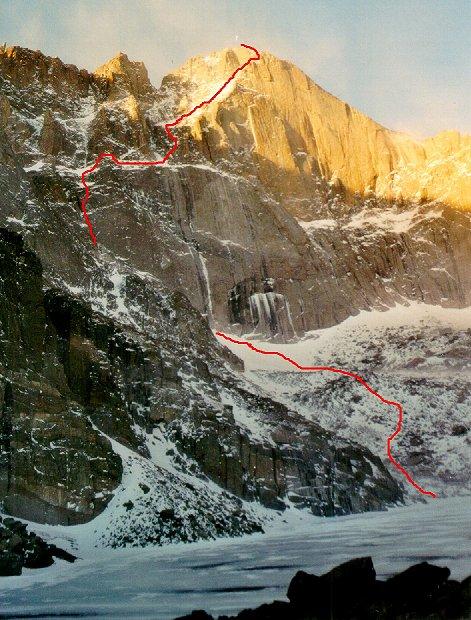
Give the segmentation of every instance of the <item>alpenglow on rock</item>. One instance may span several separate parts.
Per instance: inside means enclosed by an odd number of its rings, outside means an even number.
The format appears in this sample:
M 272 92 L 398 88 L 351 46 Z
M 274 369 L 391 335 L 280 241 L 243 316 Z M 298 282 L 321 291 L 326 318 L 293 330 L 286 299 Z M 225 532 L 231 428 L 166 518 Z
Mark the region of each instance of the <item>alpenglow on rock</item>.
M 301 198 L 311 198 L 319 177 L 350 194 L 373 194 L 390 199 L 429 201 L 437 200 L 463 210 L 471 210 L 471 136 L 445 131 L 432 138 L 419 142 L 404 134 L 387 129 L 324 90 L 294 65 L 264 51 L 259 62 L 250 65 L 239 77 L 236 84 L 195 118 L 189 119 L 193 135 L 204 141 L 213 159 L 223 157 L 226 153 L 243 149 L 250 154 L 259 178 L 271 189 L 279 189 L 287 206 Z M 207 86 L 219 83 L 247 57 L 246 49 L 236 47 L 202 57 L 195 57 L 164 79 L 164 84 L 174 81 L 184 85 L 178 110 L 188 109 L 208 93 Z

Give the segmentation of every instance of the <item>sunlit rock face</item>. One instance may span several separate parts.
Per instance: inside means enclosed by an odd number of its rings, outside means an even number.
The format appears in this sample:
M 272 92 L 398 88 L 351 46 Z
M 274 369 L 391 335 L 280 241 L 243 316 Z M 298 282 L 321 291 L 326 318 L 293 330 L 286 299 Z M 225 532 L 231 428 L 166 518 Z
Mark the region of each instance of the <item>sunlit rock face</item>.
M 471 136 L 452 131 L 445 131 L 420 143 L 406 135 L 387 129 L 324 90 L 292 64 L 265 52 L 259 61 L 250 65 L 241 75 L 234 86 L 191 121 L 193 135 L 201 138 L 205 132 L 204 142 L 213 157 L 222 157 L 227 150 L 240 156 L 240 149 L 250 155 L 257 174 L 264 184 L 282 193 L 285 205 L 291 206 L 294 198 L 312 198 L 319 177 L 345 191 L 348 195 L 373 193 L 381 197 L 418 201 L 440 201 L 464 211 L 471 209 Z M 248 57 L 247 50 L 241 47 L 191 59 L 164 80 L 164 84 L 176 81 L 185 85 L 179 108 L 190 107 L 204 98 L 206 85 L 218 84 Z
M 136 97 L 142 97 L 152 92 L 152 86 L 149 80 L 147 70 L 145 66 L 142 62 L 131 62 L 125 53 L 120 52 L 112 59 L 95 70 L 93 75 L 97 77 L 103 77 L 109 85 L 110 92 L 116 95 L 126 96 L 130 93 Z

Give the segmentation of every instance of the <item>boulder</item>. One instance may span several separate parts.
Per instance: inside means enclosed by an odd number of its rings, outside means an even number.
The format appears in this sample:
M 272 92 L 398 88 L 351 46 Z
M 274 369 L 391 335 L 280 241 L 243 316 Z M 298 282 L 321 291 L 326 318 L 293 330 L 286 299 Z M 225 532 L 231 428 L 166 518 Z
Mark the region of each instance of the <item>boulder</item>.
M 312 605 L 313 601 L 318 595 L 320 588 L 321 578 L 315 575 L 312 575 L 303 571 L 298 571 L 291 581 L 288 588 L 287 596 L 292 605 L 300 609 L 307 609 Z
M 287 596 L 293 606 L 299 610 L 317 610 L 322 614 L 336 614 L 364 603 L 374 595 L 376 580 L 376 575 L 371 557 L 364 557 L 351 560 L 336 567 L 321 577 L 300 571 L 296 574 L 289 586 Z
M 460 583 L 449 579 L 450 569 L 432 565 L 425 562 L 413 566 L 385 581 L 376 580 L 376 574 L 371 557 L 362 557 L 343 563 L 322 576 L 313 575 L 299 570 L 290 583 L 287 594 L 289 602 L 277 601 L 259 606 L 255 609 L 246 609 L 233 616 L 219 616 L 218 620 L 387 620 L 399 619 L 418 620 L 444 618 L 471 618 L 471 576 Z M 212 620 L 211 615 L 199 610 L 176 620 Z
M 32 569 L 48 567 L 54 563 L 54 556 L 69 562 L 74 562 L 76 557 L 64 550 L 54 545 L 50 545 L 33 532 L 28 532 L 26 524 L 8 517 L 0 520 L 0 576 L 6 576 L 21 575 L 23 567 Z
M 8 576 L 21 575 L 23 563 L 23 559 L 21 555 L 17 553 L 5 550 L 1 550 L 0 553 L 0 576 Z
M 190 614 L 177 618 L 176 620 L 213 620 L 213 616 L 209 615 L 209 614 L 202 610 L 195 610 L 190 613 Z
M 413 566 L 387 580 L 386 585 L 386 593 L 393 599 L 415 599 L 420 596 L 431 594 L 437 591 L 448 579 L 450 572 L 449 568 L 432 565 L 426 562 L 421 563 Z

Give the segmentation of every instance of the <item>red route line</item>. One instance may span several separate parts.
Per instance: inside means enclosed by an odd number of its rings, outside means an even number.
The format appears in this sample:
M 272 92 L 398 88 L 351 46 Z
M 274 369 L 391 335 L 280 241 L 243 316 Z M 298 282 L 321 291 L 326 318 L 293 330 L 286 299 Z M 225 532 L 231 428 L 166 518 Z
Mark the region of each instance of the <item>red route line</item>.
M 346 370 L 328 366 L 304 366 L 282 353 L 277 351 L 269 351 L 257 348 L 251 342 L 235 339 L 219 331 L 215 335 L 234 344 L 247 346 L 250 349 L 260 354 L 277 356 L 296 367 L 298 370 L 315 372 L 322 371 L 326 371 L 350 377 L 359 383 L 373 395 L 385 404 L 394 406 L 398 412 L 398 418 L 395 431 L 387 438 L 387 454 L 390 461 L 404 476 L 411 485 L 417 490 L 424 495 L 436 498 L 437 496 L 434 492 L 425 490 L 418 484 L 401 464 L 394 459 L 391 450 L 391 443 L 397 436 L 401 432 L 403 423 L 403 408 L 400 403 L 386 399 L 376 391 L 360 376 L 352 372 Z
M 81 202 L 81 209 L 93 244 L 97 246 L 97 239 L 87 210 L 87 206 L 91 193 L 85 178 L 97 169 L 103 159 L 109 158 L 116 164 L 122 166 L 152 166 L 163 165 L 174 154 L 178 147 L 178 138 L 172 133 L 171 128 L 175 127 L 199 109 L 212 102 L 240 72 L 252 62 L 260 59 L 260 54 L 256 48 L 242 43 L 241 46 L 253 51 L 255 55 L 251 57 L 236 69 L 218 90 L 208 99 L 195 106 L 192 110 L 183 114 L 173 121 L 164 125 L 167 136 L 173 144 L 162 159 L 153 161 L 142 161 L 120 160 L 112 153 L 100 153 L 95 160 L 93 165 L 82 172 L 81 177 L 82 183 L 85 189 L 85 194 Z M 396 430 L 387 438 L 387 456 L 393 464 L 405 477 L 411 485 L 423 494 L 434 498 L 438 496 L 433 492 L 424 490 L 412 477 L 401 464 L 394 459 L 391 452 L 391 443 L 402 430 L 403 418 L 403 409 L 400 403 L 386 399 L 377 392 L 360 376 L 352 372 L 327 366 L 303 366 L 279 351 L 268 351 L 257 348 L 251 342 L 235 340 L 221 332 L 217 332 L 216 335 L 237 345 L 245 345 L 254 351 L 264 355 L 274 355 L 280 357 L 300 370 L 307 371 L 327 371 L 351 377 L 363 385 L 366 389 L 383 403 L 394 406 L 398 412 L 398 419 Z
M 85 194 L 81 202 L 81 209 L 90 234 L 91 240 L 95 246 L 98 242 L 87 210 L 87 206 L 91 193 L 86 181 L 86 177 L 97 169 L 104 158 L 109 158 L 116 164 L 122 166 L 152 166 L 163 165 L 174 154 L 178 147 L 178 139 L 172 132 L 170 128 L 175 127 L 199 109 L 212 102 L 226 87 L 236 76 L 240 72 L 252 62 L 260 59 L 260 54 L 256 48 L 242 43 L 241 46 L 253 51 L 256 56 L 251 56 L 248 60 L 238 67 L 217 91 L 208 99 L 195 106 L 192 110 L 183 114 L 173 121 L 164 125 L 165 131 L 168 138 L 173 144 L 162 159 L 154 161 L 142 161 L 120 160 L 112 153 L 100 153 L 91 167 L 83 171 L 81 175 L 82 184 L 85 189 Z

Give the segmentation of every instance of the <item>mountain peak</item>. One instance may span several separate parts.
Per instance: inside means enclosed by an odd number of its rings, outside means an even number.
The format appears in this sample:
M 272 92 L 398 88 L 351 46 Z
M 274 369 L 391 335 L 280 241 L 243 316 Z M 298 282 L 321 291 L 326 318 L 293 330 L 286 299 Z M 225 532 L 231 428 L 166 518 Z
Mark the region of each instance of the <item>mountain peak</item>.
M 126 54 L 120 51 L 111 59 L 99 67 L 93 72 L 94 76 L 105 78 L 112 86 L 122 87 L 137 97 L 148 94 L 153 89 L 149 78 L 147 68 L 143 62 L 135 61 L 131 61 Z
M 251 63 L 214 101 L 190 121 L 194 137 L 202 141 L 201 126 L 212 129 L 205 132 L 204 140 L 213 158 L 225 158 L 227 148 L 233 148 L 239 162 L 241 148 L 257 170 L 259 177 L 270 190 L 274 188 L 283 195 L 284 207 L 297 211 L 300 200 L 308 200 L 315 190 L 319 176 L 352 199 L 355 194 L 366 195 L 372 193 L 387 199 L 409 199 L 415 201 L 439 201 L 464 210 L 471 209 L 469 186 L 469 139 L 456 132 L 444 132 L 435 138 L 420 142 L 407 135 L 387 129 L 355 108 L 326 91 L 295 65 L 263 50 L 259 61 Z M 213 94 L 234 70 L 250 58 L 252 51 L 240 46 L 193 57 L 165 78 L 163 84 L 176 83 L 181 97 L 178 111 L 186 111 Z

